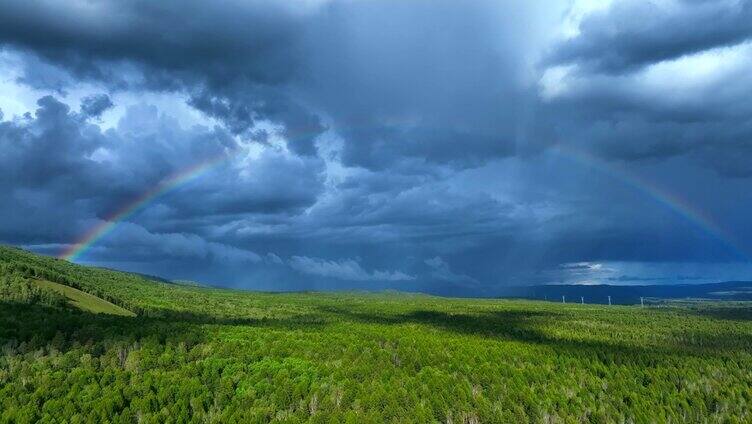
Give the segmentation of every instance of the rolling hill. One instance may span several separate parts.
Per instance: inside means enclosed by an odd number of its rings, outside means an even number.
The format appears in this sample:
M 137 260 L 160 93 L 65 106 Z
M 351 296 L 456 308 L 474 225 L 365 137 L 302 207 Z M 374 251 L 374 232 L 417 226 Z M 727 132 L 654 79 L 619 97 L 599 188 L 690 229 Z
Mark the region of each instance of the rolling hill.
M 13 248 L 0 247 L 0 423 L 64 422 L 215 422 L 356 423 L 455 422 L 752 422 L 752 307 L 747 302 L 660 303 L 646 307 L 565 304 L 525 300 L 457 299 L 395 293 L 256 293 L 167 283 L 133 274 L 80 266 Z
M 93 295 L 69 286 L 44 280 L 36 280 L 33 282 L 43 289 L 54 291 L 64 296 L 70 305 L 83 311 L 94 313 L 100 313 L 127 316 L 135 316 L 135 314 L 125 309 Z

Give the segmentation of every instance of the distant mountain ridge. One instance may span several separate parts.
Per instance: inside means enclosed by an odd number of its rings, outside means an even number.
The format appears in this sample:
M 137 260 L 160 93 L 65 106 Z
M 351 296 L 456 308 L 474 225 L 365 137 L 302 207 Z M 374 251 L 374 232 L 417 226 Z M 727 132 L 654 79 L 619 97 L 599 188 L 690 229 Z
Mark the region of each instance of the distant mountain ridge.
M 510 287 L 501 290 L 500 297 L 520 298 L 561 302 L 563 295 L 566 303 L 580 303 L 583 299 L 585 303 L 607 304 L 609 295 L 613 304 L 635 304 L 640 303 L 640 297 L 655 299 L 697 299 L 747 301 L 752 301 L 752 281 L 728 281 L 716 283 L 664 285 L 604 285 L 547 285 Z
M 129 310 L 137 310 L 143 306 L 144 299 L 140 294 L 136 300 L 133 296 L 148 288 L 150 290 L 168 285 L 179 287 L 223 288 L 202 282 L 183 280 L 171 280 L 161 277 L 142 273 L 117 271 L 112 269 L 76 265 L 67 261 L 34 253 L 17 247 L 0 244 L 0 272 L 3 266 L 20 267 L 25 273 L 42 279 L 67 285 L 94 295 Z M 567 303 L 607 304 L 610 295 L 612 304 L 632 305 L 639 304 L 641 296 L 650 301 L 657 299 L 675 300 L 690 299 L 701 299 L 719 301 L 752 301 L 752 281 L 726 281 L 726 282 L 695 284 L 653 285 L 555 285 L 518 286 L 499 288 L 496 292 L 472 296 L 465 293 L 454 294 L 426 293 L 441 296 L 458 297 L 515 298 L 561 302 L 563 297 Z M 386 289 L 386 293 L 415 296 L 420 294 Z M 156 297 L 147 299 L 150 306 L 154 306 Z M 160 283 L 155 286 L 143 283 Z M 124 286 L 129 284 L 127 291 Z

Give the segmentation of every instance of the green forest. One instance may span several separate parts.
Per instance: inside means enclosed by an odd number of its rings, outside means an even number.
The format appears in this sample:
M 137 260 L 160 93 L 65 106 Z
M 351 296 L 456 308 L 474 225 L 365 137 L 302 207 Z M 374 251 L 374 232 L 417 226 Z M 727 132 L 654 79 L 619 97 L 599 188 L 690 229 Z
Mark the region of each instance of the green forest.
M 82 266 L 8 247 L 0 247 L 0 422 L 5 423 L 226 423 L 344 423 L 513 423 L 752 422 L 752 307 L 745 303 L 668 303 L 646 307 L 566 304 L 502 299 L 454 299 L 403 293 L 259 293 L 181 285 L 150 280 L 142 276 Z

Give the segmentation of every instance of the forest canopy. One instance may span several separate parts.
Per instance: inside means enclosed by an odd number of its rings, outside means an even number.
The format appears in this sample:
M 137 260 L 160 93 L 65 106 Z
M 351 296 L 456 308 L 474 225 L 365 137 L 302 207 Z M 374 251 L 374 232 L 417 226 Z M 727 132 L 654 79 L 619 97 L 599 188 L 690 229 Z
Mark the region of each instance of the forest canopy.
M 189 286 L 150 280 L 138 275 L 82 266 L 0 246 L 0 423 L 61 422 L 424 422 L 749 422 L 752 418 L 752 316 L 747 303 L 667 304 L 652 307 L 580 305 L 504 300 L 455 299 L 400 293 L 256 293 Z M 134 313 L 130 316 L 85 311 L 39 281 L 52 282 L 77 289 Z

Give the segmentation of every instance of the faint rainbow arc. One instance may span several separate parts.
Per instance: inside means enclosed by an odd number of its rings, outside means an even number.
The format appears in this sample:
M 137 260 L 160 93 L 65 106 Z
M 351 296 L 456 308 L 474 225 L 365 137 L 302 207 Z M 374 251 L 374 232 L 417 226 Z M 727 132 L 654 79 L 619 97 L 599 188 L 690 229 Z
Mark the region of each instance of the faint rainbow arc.
M 570 146 L 559 145 L 554 149 L 563 156 L 568 158 L 583 166 L 589 166 L 616 179 L 651 198 L 655 201 L 683 217 L 694 225 L 722 242 L 744 260 L 751 260 L 749 256 L 734 236 L 730 234 L 719 225 L 710 217 L 691 203 L 678 195 L 670 192 L 654 183 L 606 162 L 588 153 Z
M 59 258 L 71 261 L 75 260 L 95 243 L 115 229 L 120 222 L 140 211 L 156 199 L 200 177 L 228 160 L 234 156 L 234 152 L 227 152 L 203 161 L 181 170 L 162 180 L 156 185 L 122 207 L 85 233 L 78 241 L 70 245 L 60 254 Z
M 119 223 L 146 207 L 154 200 L 171 191 L 199 177 L 240 153 L 242 149 L 236 148 L 205 161 L 200 162 L 171 175 L 111 215 L 88 231 L 77 241 L 66 248 L 58 257 L 70 261 L 75 260 L 95 243 L 114 230 Z M 311 131 L 300 131 L 290 138 L 296 140 L 319 134 L 321 129 L 317 128 Z
M 584 151 L 560 144 L 554 150 L 582 166 L 593 167 L 644 194 L 673 211 L 732 248 L 734 252 L 746 260 L 750 259 L 735 238 L 689 202 L 649 181 L 627 172 Z M 235 152 L 226 152 L 208 160 L 200 162 L 173 174 L 121 208 L 87 232 L 76 242 L 64 250 L 58 257 L 73 261 L 94 244 L 115 229 L 119 223 L 146 207 L 154 200 L 183 185 L 198 178 L 234 156 Z

